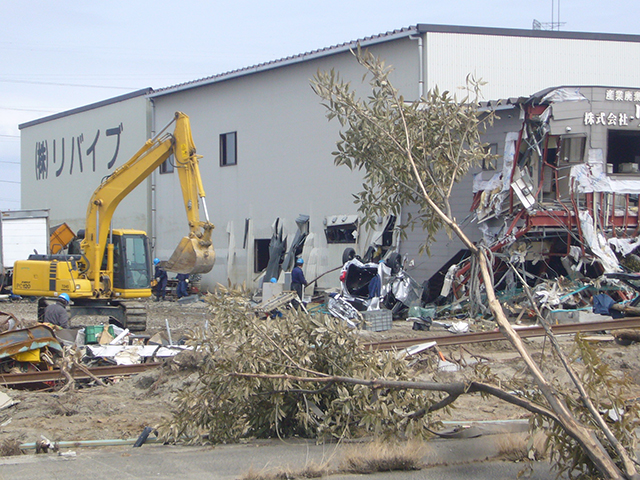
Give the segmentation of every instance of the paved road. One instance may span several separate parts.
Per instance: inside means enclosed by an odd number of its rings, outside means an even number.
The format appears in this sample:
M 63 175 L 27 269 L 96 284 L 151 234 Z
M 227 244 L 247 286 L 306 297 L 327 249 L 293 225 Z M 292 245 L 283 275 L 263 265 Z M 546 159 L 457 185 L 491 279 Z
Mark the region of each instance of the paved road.
M 345 446 L 324 446 L 304 441 L 281 442 L 276 440 L 257 442 L 248 444 L 211 447 L 189 447 L 146 444 L 139 448 L 128 446 L 114 447 L 65 449 L 62 453 L 75 452 L 75 456 L 61 456 L 57 454 L 36 455 L 32 452 L 28 455 L 0 458 L 0 480 L 39 478 L 45 477 L 49 479 L 89 478 L 93 480 L 129 479 L 190 480 L 214 479 L 219 480 L 238 480 L 250 472 L 274 472 L 288 469 L 295 472 L 307 465 L 320 465 L 327 461 L 336 466 Z M 431 480 L 482 479 L 493 480 L 514 479 L 523 468 L 523 464 L 485 460 L 495 454 L 499 434 L 469 439 L 438 440 L 429 442 L 429 451 L 424 460 L 431 465 L 441 465 L 410 472 L 378 473 L 367 478 L 395 480 L 415 480 L 427 478 Z M 531 480 L 541 480 L 554 477 L 547 463 L 536 463 Z M 331 475 L 330 480 L 364 478 L 360 475 Z

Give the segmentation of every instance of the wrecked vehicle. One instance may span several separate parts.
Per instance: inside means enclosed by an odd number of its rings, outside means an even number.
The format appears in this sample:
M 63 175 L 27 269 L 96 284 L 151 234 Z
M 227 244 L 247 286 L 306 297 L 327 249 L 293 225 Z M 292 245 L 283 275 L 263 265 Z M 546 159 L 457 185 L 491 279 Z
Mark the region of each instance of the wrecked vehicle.
M 394 316 L 398 316 L 413 305 L 419 305 L 422 294 L 422 287 L 414 280 L 408 274 L 404 269 L 401 255 L 394 252 L 378 262 L 363 262 L 358 256 L 347 260 L 343 265 L 340 276 L 341 288 L 341 296 L 351 304 L 359 311 L 374 310 L 381 308 L 391 310 Z

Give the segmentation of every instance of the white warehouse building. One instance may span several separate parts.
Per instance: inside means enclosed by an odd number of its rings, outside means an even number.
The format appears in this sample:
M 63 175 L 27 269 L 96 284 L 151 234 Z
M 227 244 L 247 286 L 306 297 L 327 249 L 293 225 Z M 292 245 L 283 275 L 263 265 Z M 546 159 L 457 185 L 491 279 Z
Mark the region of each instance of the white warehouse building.
M 217 255 L 215 268 L 201 279 L 204 289 L 219 283 L 256 285 L 268 260 L 268 245 L 277 218 L 290 242 L 298 229 L 296 221 L 302 214 L 309 217 L 307 236 L 303 252 L 308 280 L 339 266 L 345 247 L 354 246 L 326 234 L 326 225 L 344 225 L 347 230 L 357 223 L 357 209 L 352 196 L 361 189 L 362 173 L 335 166 L 331 154 L 338 139 L 339 124 L 326 120 L 324 107 L 309 85 L 316 72 L 335 70 L 365 97 L 369 91 L 361 83 L 363 71 L 349 50 L 361 44 L 394 68 L 391 80 L 407 101 L 416 100 L 429 89 L 456 91 L 470 74 L 487 82 L 482 92 L 485 99 L 504 99 L 530 95 L 549 87 L 564 85 L 585 85 L 640 88 L 640 36 L 609 34 L 448 26 L 420 24 L 407 28 L 157 90 L 146 89 L 21 125 L 22 209 L 50 209 L 50 225 L 66 222 L 75 230 L 83 228 L 88 200 L 103 178 L 125 162 L 180 110 L 189 116 L 200 163 L 210 220 L 216 225 L 212 238 Z M 187 229 L 179 182 L 169 162 L 133 191 L 116 212 L 113 226 L 147 230 L 157 257 L 167 259 Z M 441 233 L 428 258 L 417 254 L 424 235 L 414 230 L 396 249 L 411 262 L 410 275 L 419 282 L 426 280 L 462 249 L 460 242 Z M 521 129 L 522 119 L 511 105 L 486 138 L 496 145 L 496 153 L 502 156 L 507 135 Z M 457 186 L 453 199 L 454 214 L 459 221 L 470 214 L 473 180 L 471 175 Z M 338 287 L 338 272 L 321 277 L 318 287 Z M 469 223 L 464 227 L 474 241 L 482 238 L 476 224 Z M 403 216 L 413 207 L 406 206 Z

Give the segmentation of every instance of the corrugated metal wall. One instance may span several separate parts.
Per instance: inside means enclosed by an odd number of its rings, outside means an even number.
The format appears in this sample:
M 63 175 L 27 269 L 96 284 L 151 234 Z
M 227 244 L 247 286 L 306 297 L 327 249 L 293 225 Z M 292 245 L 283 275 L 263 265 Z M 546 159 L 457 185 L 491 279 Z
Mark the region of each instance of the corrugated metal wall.
M 311 90 L 310 81 L 318 71 L 336 70 L 362 96 L 370 95 L 370 86 L 360 84 L 364 70 L 351 54 L 347 52 L 181 92 L 154 98 L 157 122 L 162 125 L 178 108 L 190 116 L 194 141 L 202 158 L 200 164 L 211 220 L 216 226 L 212 238 L 218 256 L 214 270 L 202 280 L 209 286 L 216 282 L 254 285 L 253 257 L 254 239 L 271 239 L 273 224 L 278 217 L 290 243 L 296 230 L 295 219 L 301 214 L 310 215 L 310 231 L 314 236 L 306 242 L 319 250 L 315 263 L 307 262 L 305 272 L 309 279 L 341 265 L 342 250 L 349 245 L 326 245 L 323 222 L 326 216 L 358 214 L 352 195 L 361 189 L 362 175 L 343 166 L 336 168 L 332 154 L 336 149 L 339 126 L 337 121 L 328 122 L 320 98 Z M 157 253 L 160 258 L 167 258 L 186 230 L 186 218 L 180 206 L 180 192 L 177 175 L 157 175 Z M 411 99 L 417 97 L 417 43 L 407 38 L 377 46 L 373 51 L 393 65 L 392 83 Z M 238 164 L 234 166 L 219 166 L 219 134 L 237 131 Z M 319 286 L 338 287 L 338 271 L 320 278 Z M 251 219 L 251 236 L 244 246 L 245 219 Z
M 437 85 L 442 89 L 453 89 L 463 85 L 467 75 L 471 74 L 488 82 L 482 90 L 485 99 L 496 99 L 530 95 L 548 87 L 569 85 L 636 86 L 640 77 L 640 44 L 633 42 L 621 42 L 572 39 L 539 38 L 519 36 L 508 37 L 503 36 L 443 33 L 426 33 L 425 47 L 426 75 L 426 87 L 430 89 Z
M 49 121 L 21 128 L 21 204 L 24 209 L 49 209 L 51 225 L 66 223 L 75 231 L 85 227 L 86 213 L 91 196 L 103 179 L 125 163 L 142 147 L 150 135 L 148 101 L 144 95 L 124 101 L 87 109 Z M 115 212 L 113 221 L 114 227 L 149 230 L 148 182 L 145 181 L 123 200 Z

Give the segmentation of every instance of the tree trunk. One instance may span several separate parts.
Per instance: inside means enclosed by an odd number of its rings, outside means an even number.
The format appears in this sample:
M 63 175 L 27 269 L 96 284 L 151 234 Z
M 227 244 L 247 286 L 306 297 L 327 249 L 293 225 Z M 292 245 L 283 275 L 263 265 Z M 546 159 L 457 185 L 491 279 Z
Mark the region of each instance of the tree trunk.
M 493 313 L 501 331 L 523 358 L 539 389 L 557 416 L 560 423 L 567 433 L 578 442 L 585 452 L 603 474 L 610 479 L 623 479 L 624 477 L 595 435 L 577 422 L 564 403 L 558 398 L 540 370 L 527 351 L 522 340 L 507 319 L 501 305 L 497 299 L 493 287 L 493 280 L 490 275 L 485 255 L 475 247 L 475 253 L 478 259 L 490 308 Z M 635 476 L 635 471 L 629 473 Z

